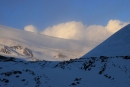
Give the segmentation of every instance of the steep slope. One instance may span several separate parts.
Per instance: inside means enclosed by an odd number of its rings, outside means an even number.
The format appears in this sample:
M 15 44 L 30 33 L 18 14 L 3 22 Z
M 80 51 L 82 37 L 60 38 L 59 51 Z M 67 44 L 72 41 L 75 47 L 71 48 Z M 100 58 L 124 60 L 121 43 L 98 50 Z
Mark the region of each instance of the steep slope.
M 130 35 L 130 24 L 126 26 L 118 31 L 103 42 L 92 50 L 83 56 L 83 57 L 94 56 L 123 56 L 130 55 L 130 37 L 129 39 Z
M 2 55 L 6 55 L 15 57 L 20 58 L 20 57 L 23 58 L 32 56 L 33 57 L 28 59 L 32 60 L 33 59 L 40 60 L 50 60 L 55 61 L 61 60 L 59 61 L 73 59 L 75 58 L 78 58 L 84 54 L 87 50 L 87 52 L 97 45 L 100 42 L 94 43 L 96 42 L 90 42 L 84 43 L 79 41 L 73 40 L 62 39 L 48 36 L 37 33 L 34 33 L 20 30 L 7 27 L 3 26 L 0 26 L 0 54 Z M 29 54 L 25 54 L 25 51 L 27 53 Z M 21 48 L 22 46 L 22 50 Z
M 3 87 L 130 87 L 130 63 L 130 56 L 126 56 L 108 57 L 103 57 L 105 56 L 97 57 L 90 57 L 82 59 L 76 59 L 68 61 L 61 62 L 47 61 L 34 61 L 28 62 L 30 61 L 25 61 L 8 57 L 0 56 L 0 86 Z

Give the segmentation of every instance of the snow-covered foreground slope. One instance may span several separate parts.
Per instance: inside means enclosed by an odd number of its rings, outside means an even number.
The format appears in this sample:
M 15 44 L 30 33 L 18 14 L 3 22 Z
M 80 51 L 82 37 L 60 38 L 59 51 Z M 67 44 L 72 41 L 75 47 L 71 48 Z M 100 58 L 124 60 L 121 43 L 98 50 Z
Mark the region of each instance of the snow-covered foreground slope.
M 130 57 L 128 56 L 108 57 L 100 56 L 102 57 L 94 57 L 70 60 L 70 61 L 59 62 L 55 61 L 34 61 L 36 62 L 31 61 L 31 62 L 13 58 L 0 56 L 0 87 L 130 87 Z
M 106 56 L 123 56 L 130 55 L 130 24 L 126 26 L 118 31 L 103 42 L 92 50 L 83 56 L 83 57 L 94 56 L 103 56 L 101 55 Z
M 56 38 L 57 37 L 52 37 L 44 35 L 38 33 L 34 33 L 20 30 L 7 27 L 3 26 L 0 26 L 0 54 L 2 55 L 11 56 L 19 58 L 23 58 L 27 60 L 43 60 L 60 61 L 67 60 L 71 59 L 78 58 L 90 50 L 98 44 L 101 42 L 93 42 L 87 41 L 87 43 L 82 41 L 71 40 Z

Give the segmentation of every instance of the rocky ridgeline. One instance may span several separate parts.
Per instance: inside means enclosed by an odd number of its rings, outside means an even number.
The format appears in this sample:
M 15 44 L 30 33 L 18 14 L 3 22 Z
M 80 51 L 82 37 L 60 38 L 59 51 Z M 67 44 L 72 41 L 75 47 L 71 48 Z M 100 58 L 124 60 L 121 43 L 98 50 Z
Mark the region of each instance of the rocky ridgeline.
M 25 56 L 31 58 L 33 57 L 33 54 L 31 50 L 25 47 L 21 46 L 17 45 L 19 46 L 9 46 L 11 47 L 7 46 L 0 46 L 0 52 L 6 54 L 13 54 L 14 53 L 18 55 Z

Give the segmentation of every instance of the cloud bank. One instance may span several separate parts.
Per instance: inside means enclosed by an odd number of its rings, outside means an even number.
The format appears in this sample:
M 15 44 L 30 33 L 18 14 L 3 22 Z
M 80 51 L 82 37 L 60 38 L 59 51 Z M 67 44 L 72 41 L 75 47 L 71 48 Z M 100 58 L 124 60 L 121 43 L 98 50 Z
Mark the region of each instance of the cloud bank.
M 45 30 L 40 33 L 42 34 L 55 37 L 67 39 L 80 40 L 88 41 L 89 40 L 98 41 L 102 41 L 104 40 L 117 31 L 123 27 L 130 23 L 130 22 L 123 22 L 119 20 L 109 20 L 106 26 L 98 25 L 92 25 L 88 26 L 83 24 L 82 22 L 78 22 L 74 21 L 63 23 L 58 24 L 51 27 L 46 28 Z M 29 30 L 34 32 L 37 31 L 36 28 L 35 28 L 31 25 L 28 26 L 27 27 L 26 25 L 25 30 L 28 30 L 29 32 Z
M 55 25 L 51 27 L 46 28 L 42 33 L 43 34 L 56 37 L 68 39 L 83 40 L 92 40 L 97 41 L 97 40 L 101 41 L 99 40 L 104 40 L 111 35 L 123 27 L 130 23 L 130 22 L 122 22 L 118 20 L 110 20 L 107 25 L 107 26 L 96 25 L 92 25 L 88 26 L 82 24 L 84 23 L 80 22 L 71 21 L 73 22 L 62 23 L 57 25 Z
M 63 23 L 56 25 L 52 26 L 54 27 L 49 27 L 45 29 L 42 33 L 43 34 L 56 37 L 68 39 L 79 39 L 83 36 L 81 35 L 80 35 L 85 27 L 84 26 L 82 23 L 83 22 L 77 22 L 73 21 L 71 22 Z

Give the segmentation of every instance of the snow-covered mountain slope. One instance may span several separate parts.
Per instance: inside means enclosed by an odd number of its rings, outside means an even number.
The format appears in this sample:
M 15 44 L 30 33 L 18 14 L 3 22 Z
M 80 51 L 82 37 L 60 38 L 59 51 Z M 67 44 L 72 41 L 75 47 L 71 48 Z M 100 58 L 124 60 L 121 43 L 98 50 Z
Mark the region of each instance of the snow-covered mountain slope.
M 10 57 L 7 58 L 7 57 L 0 56 L 0 87 L 130 87 L 130 56 L 126 56 L 106 57 L 103 56 L 99 57 L 93 57 L 87 58 L 75 59 L 68 61 L 61 62 L 53 61 L 25 61 L 18 59 Z
M 93 42 L 87 41 L 87 44 L 85 41 L 85 43 L 80 41 L 74 40 L 70 40 L 53 37 L 47 36 L 42 34 L 29 32 L 21 30 L 10 28 L 11 27 L 0 26 L 0 54 L 3 55 L 11 56 L 19 58 L 27 58 L 27 60 L 49 60 L 54 61 L 61 60 L 67 60 L 71 59 L 78 58 L 90 50 L 94 47 L 101 42 Z
M 92 50 L 83 56 L 83 57 L 96 56 L 123 56 L 130 55 L 130 24 L 126 26 L 118 31 L 107 39 Z

